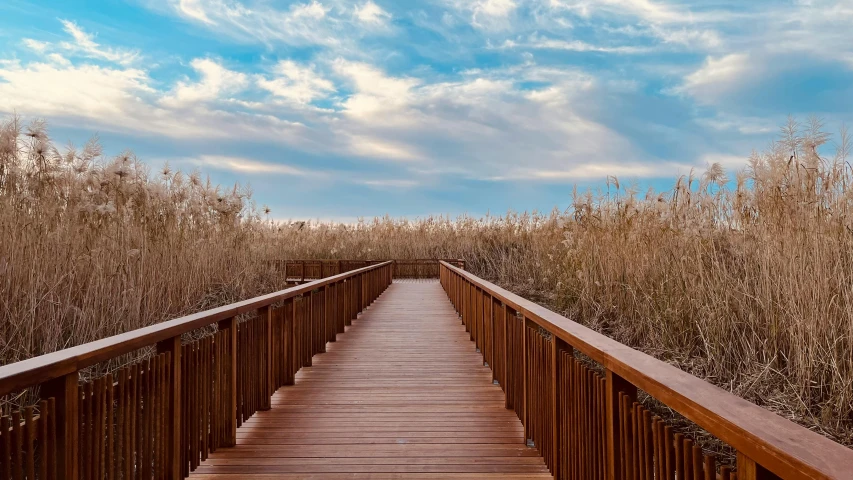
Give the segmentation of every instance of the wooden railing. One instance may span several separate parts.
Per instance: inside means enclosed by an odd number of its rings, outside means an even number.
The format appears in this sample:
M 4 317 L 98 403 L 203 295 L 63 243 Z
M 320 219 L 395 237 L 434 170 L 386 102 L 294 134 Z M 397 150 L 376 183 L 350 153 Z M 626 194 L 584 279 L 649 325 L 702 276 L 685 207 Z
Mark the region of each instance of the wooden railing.
M 270 397 L 279 387 L 292 384 L 299 368 L 311 365 L 313 355 L 324 352 L 327 345 L 386 289 L 392 280 L 392 262 L 384 262 L 298 286 L 9 365 L 0 367 L 0 396 L 39 386 L 40 403 L 0 419 L 0 480 L 66 479 L 174 479 L 186 477 L 210 452 L 236 444 L 236 429 L 258 410 L 270 409 Z M 92 381 L 80 382 L 79 370 L 156 345 L 156 354 Z
M 421 279 L 435 279 L 439 278 L 440 272 L 440 262 L 443 261 L 464 270 L 465 266 L 465 261 L 460 259 L 448 259 L 444 260 L 430 259 L 418 259 L 414 260 L 394 260 L 394 278 Z
M 348 272 L 369 266 L 378 264 L 384 261 L 372 260 L 367 261 L 359 260 L 276 260 L 270 262 L 274 268 L 283 273 L 284 277 L 293 282 L 304 282 L 323 278 Z
M 282 274 L 288 281 L 300 283 L 343 273 L 383 262 L 382 260 L 277 260 L 269 263 Z M 465 261 L 460 259 L 416 259 L 412 260 L 393 260 L 393 278 L 404 278 L 417 279 L 438 278 L 440 269 L 439 262 L 443 261 L 460 268 L 465 269 Z
M 506 407 L 514 410 L 522 421 L 528 441 L 537 446 L 556 479 L 706 480 L 826 479 L 853 479 L 853 451 L 824 437 L 652 357 L 628 347 L 442 261 L 440 281 L 483 357 L 504 391 Z M 680 433 L 637 401 L 640 389 L 737 450 L 736 471 L 704 453 L 691 439 Z M 589 359 L 601 368 L 589 368 Z

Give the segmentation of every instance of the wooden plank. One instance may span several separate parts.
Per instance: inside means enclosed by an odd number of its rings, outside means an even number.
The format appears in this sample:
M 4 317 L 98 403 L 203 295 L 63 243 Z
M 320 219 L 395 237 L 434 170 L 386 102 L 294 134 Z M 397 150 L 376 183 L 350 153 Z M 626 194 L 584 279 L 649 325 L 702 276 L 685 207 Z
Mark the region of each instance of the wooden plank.
M 397 480 L 401 479 L 422 480 L 464 480 L 499 479 L 504 480 L 539 479 L 545 479 L 554 478 L 548 473 L 533 473 L 513 474 L 499 473 L 495 474 L 477 473 L 433 473 L 411 474 L 387 473 L 364 473 L 360 474 L 346 473 L 334 474 L 326 473 L 314 474 L 298 473 L 296 474 L 253 474 L 252 477 L 267 480 L 358 480 L 364 479 L 375 480 Z M 195 475 L 191 478 L 202 480 L 235 479 L 244 478 L 240 473 L 232 475 L 226 474 L 211 474 Z
M 217 450 L 189 478 L 196 479 L 238 478 L 242 476 L 280 478 L 378 478 L 551 478 L 538 450 L 525 445 L 522 425 L 514 413 L 504 408 L 503 390 L 492 382 L 492 376 L 437 281 L 395 283 L 356 320 L 355 309 L 370 302 L 371 287 L 366 279 L 347 283 L 349 307 L 339 311 L 353 321 L 344 334 L 326 346 L 327 353 L 313 357 L 311 365 L 298 372 L 294 386 L 280 389 L 271 400 L 271 410 L 258 412 L 237 431 L 237 447 Z

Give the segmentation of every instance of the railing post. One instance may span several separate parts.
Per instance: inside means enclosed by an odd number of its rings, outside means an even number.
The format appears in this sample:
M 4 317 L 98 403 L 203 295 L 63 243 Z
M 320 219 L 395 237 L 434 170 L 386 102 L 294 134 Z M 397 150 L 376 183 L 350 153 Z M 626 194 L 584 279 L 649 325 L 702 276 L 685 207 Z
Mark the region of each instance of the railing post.
M 466 332 L 469 333 L 469 339 L 473 341 L 473 337 L 470 333 L 470 306 L 471 302 L 470 297 L 471 284 L 466 281 L 463 285 L 463 304 L 462 321 L 466 328 Z
M 181 466 L 181 423 L 182 414 L 181 405 L 182 401 L 181 390 L 181 365 L 182 345 L 180 336 L 176 336 L 157 344 L 157 350 L 158 354 L 168 353 L 171 361 L 169 376 L 171 383 L 169 391 L 167 419 L 169 418 L 168 426 L 167 439 L 166 463 L 170 465 L 168 478 L 179 479 L 182 473 Z
M 237 320 L 235 316 L 218 322 L 218 330 L 224 330 L 228 332 L 226 340 L 229 344 L 230 356 L 228 368 L 230 370 L 229 374 L 228 385 L 229 393 L 226 398 L 226 410 L 228 413 L 226 421 L 226 437 L 224 442 L 224 446 L 236 446 L 236 439 L 237 423 L 236 419 L 237 411 L 237 338 Z
M 779 480 L 782 478 L 769 471 L 741 452 L 737 452 L 737 476 L 738 480 Z
M 561 408 L 560 387 L 560 379 L 565 377 L 565 372 L 562 371 L 561 364 L 561 355 L 570 348 L 563 340 L 552 334 L 551 368 L 552 376 L 551 380 L 552 386 L 552 408 L 551 417 L 553 421 L 552 429 L 553 467 L 552 475 L 556 478 L 560 478 L 563 474 L 560 470 L 562 466 L 562 461 L 563 455 L 567 454 L 565 446 L 561 444 L 563 439 L 559 433 L 562 424 L 564 412 Z
M 263 381 L 265 385 L 264 391 L 266 392 L 264 396 L 261 410 L 269 410 L 271 407 L 271 395 L 275 392 L 273 377 L 273 337 L 272 332 L 273 328 L 272 319 L 272 312 L 270 306 L 265 306 L 258 309 L 258 315 L 259 321 L 265 325 L 266 331 L 265 352 L 265 370 Z
M 632 403 L 637 399 L 637 387 L 614 373 L 610 369 L 606 369 L 606 412 L 607 462 L 608 466 L 607 470 L 608 480 L 615 480 L 624 478 L 623 470 L 626 466 L 623 463 L 624 458 L 620 448 L 620 441 L 621 435 L 619 417 L 619 393 L 621 392 L 629 396 Z
M 365 274 L 363 273 L 358 274 L 359 294 L 359 301 L 358 312 L 362 311 L 366 308 L 365 287 L 366 282 L 365 281 Z
M 347 282 L 348 286 L 348 297 L 347 320 L 346 326 L 352 325 L 352 321 L 357 317 L 356 307 L 357 303 L 357 283 L 355 277 L 350 277 Z
M 334 284 L 334 299 L 335 305 L 333 309 L 334 315 L 335 334 L 336 336 L 346 330 L 342 328 L 345 311 L 345 281 L 341 280 Z
M 295 355 L 294 353 L 295 349 L 294 334 L 295 330 L 294 325 L 295 319 L 296 301 L 292 298 L 287 301 L 284 308 L 283 341 L 282 364 L 285 372 L 284 379 L 284 386 L 294 385 L 295 381 L 294 376 Z
M 457 311 L 461 314 L 462 310 L 461 309 L 463 301 L 463 293 L 464 283 L 463 278 L 459 275 L 456 276 L 457 280 L 456 285 L 457 285 L 456 294 L 458 304 L 457 307 Z
M 41 385 L 41 398 L 46 399 L 53 397 L 55 401 L 56 425 L 56 449 L 57 457 L 56 461 L 58 478 L 62 480 L 77 480 L 79 476 L 78 453 L 78 428 L 79 422 L 78 387 L 79 373 L 75 372 L 62 376 Z
M 502 302 L 501 303 L 501 307 L 503 311 L 503 329 L 503 376 L 502 383 L 505 399 L 505 409 L 513 409 L 512 399 L 511 401 L 510 379 L 511 375 L 509 370 L 510 366 L 509 360 L 510 354 L 510 346 L 509 334 L 511 326 L 510 323 L 509 307 Z
M 344 281 L 339 281 L 334 286 L 334 299 L 335 303 L 334 310 L 335 337 L 342 332 L 343 317 L 344 311 L 344 285 Z
M 300 368 L 303 367 L 311 367 L 313 364 L 313 359 L 314 341 L 313 337 L 314 329 L 314 307 L 314 289 L 302 295 L 302 301 L 304 305 L 304 312 L 301 320 L 303 341 L 302 340 L 304 358 Z
M 530 433 L 530 422 L 528 418 L 528 378 L 527 366 L 528 362 L 527 347 L 527 321 L 523 314 L 521 314 L 521 328 L 522 332 L 521 336 L 522 342 L 522 383 L 522 413 L 521 418 L 523 419 L 524 435 L 525 441 L 528 442 L 531 440 Z
M 332 286 L 327 284 L 324 288 L 323 303 L 324 301 L 323 312 L 323 333 L 324 331 L 323 340 L 323 347 L 322 351 L 326 352 L 326 343 L 334 341 L 333 333 L 334 329 L 331 327 L 330 323 L 333 317 L 332 310 Z

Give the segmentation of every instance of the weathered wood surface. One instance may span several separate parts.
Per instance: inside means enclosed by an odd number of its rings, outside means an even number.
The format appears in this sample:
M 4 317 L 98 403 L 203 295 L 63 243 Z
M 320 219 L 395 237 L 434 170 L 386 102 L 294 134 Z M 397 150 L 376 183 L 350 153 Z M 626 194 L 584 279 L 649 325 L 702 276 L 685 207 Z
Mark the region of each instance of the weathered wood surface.
M 464 479 L 497 478 L 551 478 L 537 449 L 524 446 L 524 429 L 514 413 L 505 409 L 503 392 L 492 381 L 492 372 L 486 367 L 437 281 L 429 282 L 402 282 L 393 284 L 335 343 L 328 344 L 328 352 L 314 357 L 313 366 L 303 369 L 296 377 L 296 385 L 280 389 L 272 399 L 272 410 L 258 412 L 237 431 L 237 447 L 216 451 L 190 478 L 197 479 L 262 478 L 437 478 Z

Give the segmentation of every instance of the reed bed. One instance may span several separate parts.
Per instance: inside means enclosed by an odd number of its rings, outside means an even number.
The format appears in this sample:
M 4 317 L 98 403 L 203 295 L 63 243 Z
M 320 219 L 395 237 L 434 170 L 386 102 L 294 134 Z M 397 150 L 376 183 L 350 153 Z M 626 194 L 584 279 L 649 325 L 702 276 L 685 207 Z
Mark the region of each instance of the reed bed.
M 12 362 L 282 287 L 283 281 L 266 260 L 311 259 L 463 258 L 469 270 L 559 311 L 577 321 L 701 377 L 847 445 L 853 445 L 853 191 L 853 167 L 847 162 L 852 144 L 845 130 L 832 139 L 815 118 L 801 125 L 792 120 L 766 151 L 753 153 L 746 168 L 730 177 L 718 165 L 677 179 L 671 191 L 642 193 L 611 178 L 600 192 L 573 192 L 570 209 L 545 213 L 510 213 L 501 216 L 405 219 L 380 218 L 349 224 L 265 220 L 265 210 L 254 207 L 248 190 L 214 187 L 197 173 L 184 174 L 167 168 L 152 173 L 129 152 L 106 160 L 95 140 L 82 148 L 56 149 L 40 121 L 24 127 L 13 117 L 0 126 L 0 318 L 0 363 Z

